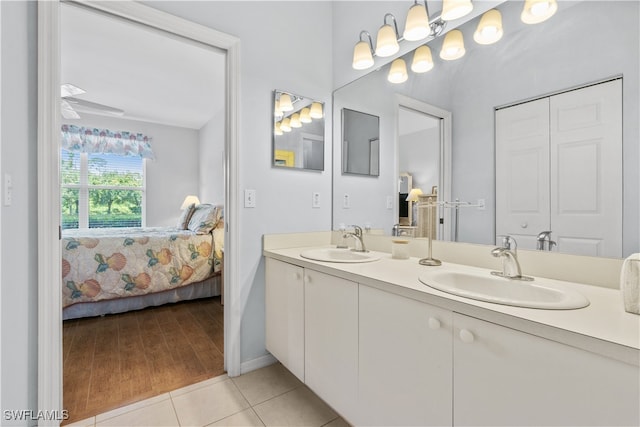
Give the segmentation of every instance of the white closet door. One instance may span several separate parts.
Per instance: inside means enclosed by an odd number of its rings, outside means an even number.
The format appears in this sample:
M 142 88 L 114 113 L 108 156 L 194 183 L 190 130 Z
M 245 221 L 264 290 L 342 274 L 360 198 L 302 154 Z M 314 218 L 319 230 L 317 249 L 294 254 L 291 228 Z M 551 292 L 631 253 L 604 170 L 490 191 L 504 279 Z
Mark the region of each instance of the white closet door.
M 519 248 L 536 249 L 536 237 L 539 232 L 549 230 L 549 212 L 550 208 L 549 195 L 549 99 L 545 98 L 496 111 L 496 235 L 510 235 L 516 239 Z M 497 239 L 498 245 L 501 239 Z
M 557 242 L 559 252 L 597 256 L 622 257 L 622 80 L 616 80 L 581 89 L 553 96 L 550 103 L 551 113 L 551 210 L 552 238 Z

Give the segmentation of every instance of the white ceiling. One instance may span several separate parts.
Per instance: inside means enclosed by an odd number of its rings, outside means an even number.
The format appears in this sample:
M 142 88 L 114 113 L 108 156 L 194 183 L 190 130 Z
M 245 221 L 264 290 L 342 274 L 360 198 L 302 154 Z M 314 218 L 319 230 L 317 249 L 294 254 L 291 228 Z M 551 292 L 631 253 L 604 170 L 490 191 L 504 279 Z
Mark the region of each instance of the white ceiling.
M 139 120 L 195 129 L 199 129 L 213 117 L 224 112 L 225 74 L 225 55 L 222 51 L 107 15 L 94 12 L 75 6 L 63 4 L 61 8 L 61 83 L 70 83 L 87 91 L 78 98 L 125 110 L 124 118 Z

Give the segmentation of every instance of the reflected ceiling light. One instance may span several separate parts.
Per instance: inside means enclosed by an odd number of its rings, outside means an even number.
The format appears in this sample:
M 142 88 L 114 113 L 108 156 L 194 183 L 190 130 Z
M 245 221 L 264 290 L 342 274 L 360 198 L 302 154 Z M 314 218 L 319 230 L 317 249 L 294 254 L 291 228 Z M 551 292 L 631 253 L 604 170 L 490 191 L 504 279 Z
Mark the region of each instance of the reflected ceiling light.
M 448 21 L 454 20 L 462 17 L 466 15 L 472 11 L 473 5 L 470 0 L 443 0 L 441 19 Z
M 401 57 L 393 61 L 390 68 L 388 76 L 388 81 L 395 84 L 403 83 L 408 79 L 408 75 L 405 61 Z
M 280 103 L 279 100 L 277 100 L 275 101 L 274 110 L 274 117 L 277 119 L 282 117 L 283 115 L 283 113 L 280 107 Z
M 285 112 L 292 111 L 293 109 L 292 101 L 290 95 L 286 93 L 282 93 L 280 96 L 279 101 L 279 106 L 281 111 Z
M 300 115 L 299 113 L 295 113 L 291 116 L 290 123 L 291 128 L 298 128 L 302 127 L 302 124 L 300 120 Z
M 280 126 L 280 129 L 285 132 L 291 132 L 290 119 L 291 118 L 287 117 L 283 119 Z
M 412 71 L 416 73 L 422 73 L 427 72 L 434 67 L 431 50 L 428 46 L 424 45 L 417 48 L 414 53 L 411 68 Z
M 360 41 L 355 45 L 354 49 L 352 67 L 357 70 L 363 70 L 369 68 L 374 65 L 373 55 L 374 51 L 373 47 L 373 43 L 370 34 L 366 31 L 361 31 L 360 36 Z M 363 34 L 368 38 L 368 41 L 363 40 Z
M 492 9 L 483 14 L 474 35 L 474 39 L 478 44 L 486 45 L 494 43 L 501 39 L 503 35 L 502 21 L 502 17 L 499 11 L 495 9 Z
M 300 112 L 300 122 L 303 123 L 311 123 L 312 121 L 312 119 L 310 115 L 310 108 L 308 107 L 304 107 Z
M 524 8 L 521 14 L 521 20 L 527 24 L 535 24 L 543 22 L 553 16 L 557 10 L 558 6 L 556 0 L 525 0 Z
M 418 0 L 414 0 L 414 3 L 409 10 L 406 20 L 405 28 L 403 34 L 403 39 L 410 41 L 416 41 L 424 39 L 430 35 L 431 31 L 426 3 L 418 3 Z
M 310 109 L 310 114 L 311 118 L 316 119 L 322 119 L 323 117 L 323 108 L 321 103 L 319 102 L 313 102 Z
M 397 24 L 395 18 L 392 14 L 388 13 L 384 17 L 384 25 L 379 30 L 377 36 L 375 52 L 376 55 L 382 57 L 388 57 L 393 55 L 399 51 L 399 46 L 398 42 L 399 36 L 397 28 Z M 393 23 L 393 27 L 389 24 L 387 24 L 387 19 L 388 17 L 392 19 Z
M 462 32 L 458 30 L 450 30 L 445 36 L 441 51 L 440 52 L 440 57 L 444 60 L 453 60 L 461 58 L 465 53 L 464 43 L 463 36 Z
M 281 124 L 280 122 L 276 122 L 274 128 L 274 132 L 276 136 L 280 136 L 283 135 L 283 132 L 281 128 Z

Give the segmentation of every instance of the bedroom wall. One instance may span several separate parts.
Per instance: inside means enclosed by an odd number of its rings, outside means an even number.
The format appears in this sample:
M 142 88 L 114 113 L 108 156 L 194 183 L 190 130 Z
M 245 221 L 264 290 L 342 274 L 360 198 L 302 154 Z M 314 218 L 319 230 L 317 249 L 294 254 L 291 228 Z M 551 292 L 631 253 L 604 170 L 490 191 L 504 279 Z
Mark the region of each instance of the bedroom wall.
M 224 204 L 224 192 L 225 188 L 224 179 L 224 152 L 225 118 L 224 111 L 221 111 L 199 130 L 199 194 L 198 196 L 202 203 Z
M 62 120 L 66 123 L 81 126 L 85 126 L 142 133 L 152 138 L 151 144 L 156 157 L 156 160 L 146 160 L 146 226 L 174 226 L 180 214 L 180 207 L 187 194 L 199 195 L 199 162 L 201 158 L 199 144 L 199 134 L 197 130 L 154 123 L 81 113 L 82 118 L 78 120 Z

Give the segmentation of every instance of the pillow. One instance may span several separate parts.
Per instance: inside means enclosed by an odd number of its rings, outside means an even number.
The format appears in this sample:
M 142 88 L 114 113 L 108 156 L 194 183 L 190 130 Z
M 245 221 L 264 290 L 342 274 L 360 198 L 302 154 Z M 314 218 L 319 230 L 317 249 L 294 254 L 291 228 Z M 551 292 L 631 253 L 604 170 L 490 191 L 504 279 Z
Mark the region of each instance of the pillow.
M 186 230 L 188 226 L 190 220 L 195 210 L 195 203 L 192 203 L 186 207 L 182 212 L 178 220 L 177 224 L 177 228 L 181 230 Z
M 221 211 L 218 207 L 210 204 L 201 204 L 196 206 L 188 224 L 188 229 L 198 234 L 209 234 L 215 227 L 220 219 Z

